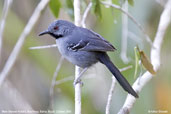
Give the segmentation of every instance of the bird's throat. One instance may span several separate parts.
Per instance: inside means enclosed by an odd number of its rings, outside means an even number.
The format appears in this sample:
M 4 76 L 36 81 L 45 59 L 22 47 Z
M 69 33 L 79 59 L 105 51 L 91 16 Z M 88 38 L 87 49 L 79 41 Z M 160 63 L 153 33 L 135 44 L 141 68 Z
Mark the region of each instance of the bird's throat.
M 64 36 L 59 34 L 60 35 L 56 35 L 52 33 L 49 34 L 53 37 L 53 38 L 58 39 L 62 37 Z

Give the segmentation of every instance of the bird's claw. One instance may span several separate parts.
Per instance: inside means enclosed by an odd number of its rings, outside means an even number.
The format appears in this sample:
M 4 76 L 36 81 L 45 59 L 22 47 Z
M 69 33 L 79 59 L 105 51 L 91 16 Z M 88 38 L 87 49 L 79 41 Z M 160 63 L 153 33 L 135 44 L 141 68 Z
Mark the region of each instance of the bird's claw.
M 83 81 L 82 83 L 81 79 L 75 79 L 73 83 L 73 84 L 75 88 L 76 84 L 80 83 L 82 87 L 83 85 Z

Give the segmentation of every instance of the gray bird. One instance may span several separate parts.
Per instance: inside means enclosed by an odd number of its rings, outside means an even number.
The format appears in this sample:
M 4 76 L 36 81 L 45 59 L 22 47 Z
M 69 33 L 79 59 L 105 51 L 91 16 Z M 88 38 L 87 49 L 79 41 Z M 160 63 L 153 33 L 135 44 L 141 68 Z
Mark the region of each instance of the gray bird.
M 100 62 L 106 66 L 115 77 L 120 84 L 123 88 L 126 91 L 135 97 L 138 98 L 137 94 L 133 89 L 128 82 L 123 76 L 118 69 L 111 61 L 109 57 L 106 52 L 109 51 L 113 51 L 116 49 L 115 48 L 112 44 L 107 41 L 100 35 L 88 29 L 76 26 L 72 23 L 64 20 L 57 20 L 49 25 L 48 29 L 40 33 L 39 36 L 46 34 L 48 34 L 52 36 L 56 39 L 56 43 L 61 54 L 63 56 L 69 61 L 75 65 L 79 66 L 79 67 L 83 68 L 83 72 L 81 74 L 86 71 L 89 67 L 98 62 Z M 76 82 L 80 79 L 77 79 L 76 81 Z

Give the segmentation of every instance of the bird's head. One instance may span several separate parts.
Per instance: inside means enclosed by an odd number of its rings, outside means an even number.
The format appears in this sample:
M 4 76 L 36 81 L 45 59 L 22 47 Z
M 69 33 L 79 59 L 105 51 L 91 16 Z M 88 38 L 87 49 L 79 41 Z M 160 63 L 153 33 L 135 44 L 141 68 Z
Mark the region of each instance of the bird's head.
M 47 34 L 49 34 L 55 38 L 56 39 L 67 36 L 67 35 L 71 34 L 71 33 L 74 29 L 76 27 L 73 23 L 63 20 L 59 20 L 55 21 L 49 25 L 48 29 L 40 33 L 39 36 Z

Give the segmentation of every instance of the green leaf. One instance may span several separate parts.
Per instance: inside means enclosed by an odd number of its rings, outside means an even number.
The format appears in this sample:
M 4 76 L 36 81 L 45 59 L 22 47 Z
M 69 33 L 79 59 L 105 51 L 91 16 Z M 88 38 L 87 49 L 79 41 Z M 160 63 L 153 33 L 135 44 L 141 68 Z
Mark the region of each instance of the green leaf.
M 134 6 L 134 0 L 128 0 L 128 3 L 132 6 Z
M 100 18 L 102 17 L 101 11 L 100 2 L 99 0 L 92 0 L 93 6 L 92 4 L 92 8 L 95 14 Z
M 141 62 L 145 69 L 149 71 L 151 74 L 155 75 L 156 73 L 153 68 L 153 66 L 149 60 L 148 59 L 145 53 L 143 52 L 145 51 L 140 50 L 138 46 L 137 45 L 134 49 L 135 55 L 135 68 L 134 77 L 135 79 L 137 74 L 138 68 L 139 65 L 141 69 L 141 66 L 139 64 L 139 60 L 141 60 Z M 142 73 L 142 68 L 141 71 Z
M 112 3 L 118 5 L 120 4 L 120 0 L 112 0 Z
M 141 62 L 147 71 L 148 70 L 151 74 L 155 75 L 156 73 L 153 68 L 153 66 L 149 60 L 148 59 L 145 53 L 143 52 L 145 51 L 139 50 L 138 46 L 137 45 L 137 50 L 138 50 L 141 61 Z
M 134 0 L 120 0 L 119 2 L 121 6 L 122 5 L 127 1 L 128 1 L 129 5 L 133 6 L 134 4 Z
M 61 6 L 61 4 L 59 0 L 50 0 L 49 5 L 50 8 L 53 14 L 56 18 L 58 17 Z
M 135 67 L 134 78 L 136 78 L 138 70 L 139 62 L 140 57 L 138 56 L 140 56 L 138 51 L 138 47 L 136 47 L 134 48 L 135 58 Z
M 140 55 L 141 61 L 143 65 L 150 73 L 154 75 L 155 73 L 156 75 L 156 73 L 153 68 L 153 66 L 150 61 L 149 61 L 147 57 L 143 51 L 138 52 L 140 53 Z

